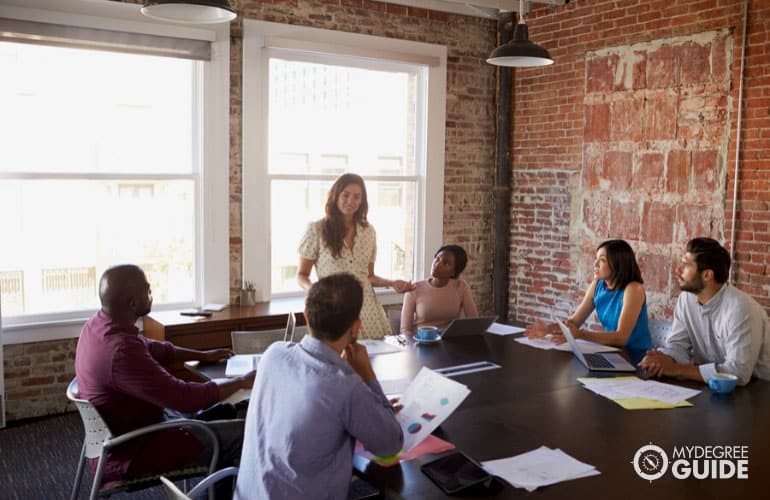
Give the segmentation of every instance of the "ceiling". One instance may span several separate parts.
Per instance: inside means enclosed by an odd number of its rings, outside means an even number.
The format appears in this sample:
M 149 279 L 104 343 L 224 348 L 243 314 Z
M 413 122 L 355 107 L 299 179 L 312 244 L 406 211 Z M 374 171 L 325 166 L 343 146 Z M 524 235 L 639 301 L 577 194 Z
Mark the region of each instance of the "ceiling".
M 501 13 L 507 12 L 518 11 L 519 7 L 519 0 L 384 0 L 389 3 L 440 11 L 489 18 L 498 18 Z M 525 0 L 524 5 L 525 13 L 531 9 L 530 3 L 545 4 L 555 6 L 560 6 L 570 2 L 570 0 Z

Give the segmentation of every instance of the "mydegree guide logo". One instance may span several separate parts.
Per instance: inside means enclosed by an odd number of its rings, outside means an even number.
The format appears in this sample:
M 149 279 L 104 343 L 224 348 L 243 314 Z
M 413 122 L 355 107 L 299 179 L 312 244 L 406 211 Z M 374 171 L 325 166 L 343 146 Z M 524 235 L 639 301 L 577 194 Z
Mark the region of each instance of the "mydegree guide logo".
M 677 479 L 749 479 L 749 445 L 727 445 L 705 446 L 697 445 L 675 446 L 669 460 L 669 454 L 659 446 L 650 443 L 639 448 L 636 452 L 631 462 L 637 475 L 643 479 L 651 482 L 663 477 L 670 468 L 671 474 Z

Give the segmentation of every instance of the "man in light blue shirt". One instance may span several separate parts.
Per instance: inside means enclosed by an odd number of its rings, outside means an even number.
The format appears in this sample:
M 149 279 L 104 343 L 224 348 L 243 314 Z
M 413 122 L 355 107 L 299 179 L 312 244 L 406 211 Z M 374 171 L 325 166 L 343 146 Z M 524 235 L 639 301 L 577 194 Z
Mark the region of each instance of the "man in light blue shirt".
M 718 372 L 729 373 L 737 376 L 741 385 L 748 383 L 753 375 L 770 381 L 770 324 L 764 310 L 752 297 L 727 283 L 730 265 L 730 254 L 716 241 L 710 238 L 695 238 L 689 242 L 678 270 L 681 292 L 676 305 L 671 331 L 666 340 L 666 345 L 656 351 L 649 351 L 639 365 L 653 375 L 677 376 L 703 382 Z
M 363 288 L 351 274 L 341 273 L 320 279 L 309 289 L 304 312 L 309 332 L 299 344 L 282 342 L 271 345 L 260 361 L 247 415 L 243 448 L 235 495 L 236 500 L 267 499 L 346 499 L 351 481 L 353 447 L 357 438 L 374 455 L 391 456 L 402 449 L 403 435 L 393 408 L 378 383 L 364 346 L 355 342 L 361 323 L 359 315 L 363 300 Z

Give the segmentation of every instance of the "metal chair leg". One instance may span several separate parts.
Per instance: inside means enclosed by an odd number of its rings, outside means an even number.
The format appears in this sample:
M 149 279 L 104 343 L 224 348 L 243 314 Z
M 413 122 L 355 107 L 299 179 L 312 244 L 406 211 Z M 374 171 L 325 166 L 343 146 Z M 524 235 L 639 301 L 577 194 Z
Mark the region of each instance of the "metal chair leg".
M 83 473 L 85 466 L 85 453 L 86 447 L 85 442 L 81 449 L 80 457 L 78 463 L 78 467 L 76 473 L 76 475 L 72 489 L 71 496 L 70 495 L 71 500 L 77 500 L 79 492 L 82 479 Z

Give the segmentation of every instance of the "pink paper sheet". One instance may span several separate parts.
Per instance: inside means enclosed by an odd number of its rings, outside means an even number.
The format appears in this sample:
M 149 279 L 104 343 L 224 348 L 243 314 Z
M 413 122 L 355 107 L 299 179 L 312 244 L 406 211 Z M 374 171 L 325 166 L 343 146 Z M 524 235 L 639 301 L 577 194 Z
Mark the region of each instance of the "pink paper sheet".
M 397 460 L 391 463 L 382 461 L 375 459 L 372 453 L 364 449 L 363 445 L 357 440 L 354 453 L 365 458 L 373 461 L 382 466 L 388 467 L 400 462 L 407 461 L 429 454 L 439 453 L 450 450 L 455 448 L 455 445 L 439 438 L 431 434 L 409 451 L 399 456 Z

